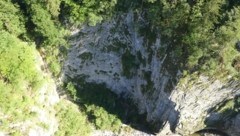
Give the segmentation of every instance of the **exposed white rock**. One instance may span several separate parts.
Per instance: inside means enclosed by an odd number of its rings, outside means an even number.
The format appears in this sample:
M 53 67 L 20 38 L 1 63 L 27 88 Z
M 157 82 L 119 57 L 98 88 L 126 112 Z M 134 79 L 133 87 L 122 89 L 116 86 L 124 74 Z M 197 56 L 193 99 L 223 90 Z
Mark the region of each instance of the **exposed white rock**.
M 92 131 L 94 132 L 90 135 L 93 136 L 153 136 L 155 135 L 145 133 L 141 131 L 133 129 L 132 128 L 129 130 L 128 131 L 124 130 L 124 127 L 126 127 L 126 128 L 130 126 L 123 126 L 123 127 L 117 134 L 113 132 L 109 131 L 98 130 Z
M 172 95 L 170 99 L 171 100 L 176 104 L 175 111 L 176 109 L 179 113 L 180 111 L 178 122 L 178 124 L 182 124 L 182 127 L 179 126 L 181 125 L 177 125 L 177 131 L 185 134 L 189 134 L 195 131 L 197 131 L 205 127 L 204 121 L 208 116 L 209 113 L 210 115 L 210 109 L 222 102 L 240 94 L 239 87 L 239 83 L 237 82 L 226 83 L 222 83 L 218 80 L 213 80 L 207 79 L 201 76 L 198 80 L 194 81 L 194 83 L 192 86 L 184 87 L 179 86 L 174 90 Z

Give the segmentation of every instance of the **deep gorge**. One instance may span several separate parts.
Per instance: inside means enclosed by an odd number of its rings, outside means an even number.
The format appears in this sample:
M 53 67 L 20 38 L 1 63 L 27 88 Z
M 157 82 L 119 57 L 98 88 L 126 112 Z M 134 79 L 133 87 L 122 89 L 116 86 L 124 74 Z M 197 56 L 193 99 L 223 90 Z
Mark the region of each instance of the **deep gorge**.
M 0 0 L 0 7 L 0 132 L 0 136 L 151 136 L 155 135 L 162 136 L 240 136 L 240 130 L 240 39 L 240 2 L 235 0 L 131 0 Z
M 79 80 L 82 80 L 90 84 L 96 84 L 104 86 L 119 96 L 132 100 L 136 105 L 140 114 L 146 114 L 146 125 L 151 123 L 151 133 L 159 133 L 160 135 L 173 134 L 173 133 L 185 135 L 192 134 L 208 126 L 205 121 L 210 122 L 221 120 L 220 116 L 217 120 L 213 118 L 218 111 L 211 111 L 212 108 L 217 106 L 223 102 L 239 95 L 239 84 L 235 81 L 231 81 L 224 83 L 218 80 L 202 75 L 192 75 L 192 77 L 182 77 L 181 67 L 180 65 L 181 59 L 177 57 L 176 52 L 170 47 L 161 42 L 160 34 L 149 27 L 148 21 L 144 19 L 144 13 L 139 12 L 129 11 L 129 12 L 115 16 L 112 20 L 104 22 L 93 27 L 85 26 L 81 29 L 79 33 L 75 34 L 71 40 L 72 44 L 68 54 L 68 58 L 65 63 L 64 70 L 66 81 L 71 81 L 77 86 L 81 87 Z M 230 131 L 231 134 L 236 135 L 238 130 L 232 130 L 224 129 L 224 125 L 228 120 L 223 119 L 222 125 L 218 126 L 212 125 L 212 127 L 222 129 L 227 132 Z M 101 91 L 98 86 L 94 91 Z M 145 120 L 143 117 L 138 120 Z M 234 118 L 240 115 L 236 114 Z M 121 99 L 119 101 L 125 101 Z

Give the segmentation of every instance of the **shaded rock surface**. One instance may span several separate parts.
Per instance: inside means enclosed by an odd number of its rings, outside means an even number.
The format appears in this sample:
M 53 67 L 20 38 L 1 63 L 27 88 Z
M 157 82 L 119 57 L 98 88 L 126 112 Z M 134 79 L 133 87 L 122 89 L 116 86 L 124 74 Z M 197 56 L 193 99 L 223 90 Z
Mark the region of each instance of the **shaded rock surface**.
M 156 129 L 160 131 L 158 135 L 188 135 L 193 133 L 206 127 L 206 118 L 213 117 L 211 109 L 225 101 L 231 99 L 240 94 L 240 88 L 239 83 L 235 81 L 223 82 L 202 75 L 195 77 L 186 78 L 183 82 L 179 82 L 181 73 L 178 67 L 179 60 L 171 49 L 171 47 L 161 43 L 160 34 L 150 27 L 149 22 L 144 17 L 144 13 L 134 12 L 130 12 L 116 16 L 112 20 L 104 22 L 94 27 L 90 27 L 86 26 L 81 29 L 80 32 L 74 35 L 71 41 L 72 46 L 68 54 L 68 58 L 65 63 L 64 72 L 66 78 L 76 79 L 83 79 L 87 82 L 99 83 L 103 83 L 114 92 L 119 95 L 131 98 L 137 104 L 140 114 L 146 113 L 148 122 L 155 124 Z M 227 122 L 229 126 L 224 128 L 225 124 L 221 124 L 223 130 L 235 136 L 239 135 L 239 114 Z

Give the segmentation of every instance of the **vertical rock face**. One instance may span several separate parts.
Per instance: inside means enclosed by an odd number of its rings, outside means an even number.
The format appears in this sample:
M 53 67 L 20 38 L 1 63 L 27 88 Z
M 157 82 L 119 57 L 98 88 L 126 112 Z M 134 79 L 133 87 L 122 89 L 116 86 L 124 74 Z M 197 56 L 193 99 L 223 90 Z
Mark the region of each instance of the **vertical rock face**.
M 205 120 L 211 113 L 211 109 L 222 102 L 227 100 L 233 98 L 240 93 L 238 83 L 234 82 L 225 83 L 202 76 L 198 78 L 190 78 L 185 80 L 185 82 L 178 82 L 180 73 L 178 69 L 178 59 L 172 51 L 170 46 L 164 45 L 160 40 L 160 34 L 151 28 L 145 19 L 143 13 L 135 13 L 130 11 L 129 13 L 119 15 L 109 21 L 104 22 L 94 27 L 85 26 L 80 32 L 73 37 L 72 42 L 72 47 L 69 51 L 68 58 L 65 63 L 64 71 L 66 78 L 77 79 L 83 79 L 87 82 L 99 83 L 103 83 L 114 92 L 119 95 L 132 98 L 139 108 L 139 113 L 146 113 L 148 122 L 155 123 L 156 127 L 161 130 L 160 135 L 172 134 L 173 132 L 185 135 L 193 133 L 205 127 Z
M 168 70 L 165 65 L 171 65 L 172 62 L 168 62 L 172 56 L 171 52 L 167 52 L 167 47 L 161 44 L 159 35 L 148 27 L 148 23 L 137 13 L 130 12 L 130 13 L 119 16 L 112 20 L 99 25 L 95 27 L 86 27 L 77 35 L 72 47 L 69 52 L 65 68 L 65 74 L 72 78 L 85 78 L 86 82 L 105 83 L 107 87 L 114 91 L 115 93 L 132 97 L 138 105 L 140 113 L 149 113 L 147 120 L 149 121 L 162 120 L 168 115 L 169 107 L 174 111 L 174 106 L 168 98 L 171 92 L 165 92 L 166 88 L 172 88 L 177 72 Z
M 216 125 L 212 125 L 212 126 L 207 123 L 206 118 L 212 119 L 211 115 L 218 114 L 213 109 L 225 101 L 233 98 L 240 93 L 239 87 L 239 83 L 232 81 L 227 83 L 223 83 L 218 80 L 214 80 L 203 76 L 198 77 L 200 78 L 194 80 L 192 79 L 187 80 L 186 82 L 179 85 L 173 91 L 171 98 L 170 98 L 176 105 L 175 109 L 180 112 L 177 126 L 176 131 L 182 134 L 189 134 L 202 129 L 207 126 L 212 127 L 217 127 Z M 218 128 L 225 131 L 229 131 L 224 128 L 224 122 L 217 125 L 222 126 Z M 235 131 L 240 131 L 236 129 Z

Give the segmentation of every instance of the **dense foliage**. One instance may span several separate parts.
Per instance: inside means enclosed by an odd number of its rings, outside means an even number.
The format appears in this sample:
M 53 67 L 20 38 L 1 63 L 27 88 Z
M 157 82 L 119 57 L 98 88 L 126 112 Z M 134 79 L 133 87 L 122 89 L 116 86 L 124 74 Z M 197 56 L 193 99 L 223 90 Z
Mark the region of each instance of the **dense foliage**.
M 36 102 L 33 96 L 37 94 L 36 90 L 40 87 L 43 82 L 43 77 L 40 75 L 36 65 L 36 57 L 35 53 L 36 53 L 34 45 L 29 45 L 21 41 L 15 36 L 3 30 L 0 33 L 1 40 L 0 43 L 0 94 L 1 92 L 0 99 L 0 106 L 1 112 L 0 110 L 1 115 L 0 119 L 1 121 L 0 130 L 7 131 L 12 134 L 16 133 L 14 129 L 9 129 L 10 124 L 17 123 L 29 119 L 35 115 L 30 109 Z
M 57 131 L 55 135 L 58 136 L 65 136 L 69 135 L 70 136 L 86 136 L 90 135 L 91 129 L 91 127 L 87 120 L 86 115 L 78 110 L 78 107 L 75 105 L 66 101 L 62 100 L 56 107 L 57 113 L 57 115 L 56 115 L 59 120 L 59 131 Z
M 4 0 L 0 2 L 0 30 L 5 30 L 14 35 L 18 36 L 24 33 L 25 33 L 24 24 L 24 18 L 22 13 L 21 13 L 19 8 L 15 5 L 9 1 L 6 1 Z
M 230 1 L 222 0 L 216 0 L 212 1 L 200 0 L 196 1 L 190 0 L 168 1 L 170 0 L 149 0 L 148 1 L 154 3 L 149 5 L 148 6 L 149 17 L 153 25 L 158 28 L 163 38 L 163 40 L 174 48 L 175 48 L 176 52 L 180 52 L 179 56 L 183 59 L 186 64 L 185 69 L 191 72 L 200 71 L 209 75 L 215 75 L 220 73 L 224 73 L 224 77 L 227 74 L 233 74 L 238 75 L 237 71 L 239 64 L 239 53 L 235 47 L 240 37 L 239 29 L 239 25 L 240 17 L 239 15 L 240 11 L 239 2 L 231 0 Z M 234 59 L 236 63 L 233 64 Z
M 68 22 L 74 25 L 80 25 L 86 22 L 90 25 L 95 25 L 100 22 L 104 19 L 104 16 L 106 18 L 110 16 L 113 10 L 115 5 L 117 2 L 117 0 L 63 0 L 62 4 L 62 8 L 61 10 L 62 16 L 65 19 L 69 20 Z

